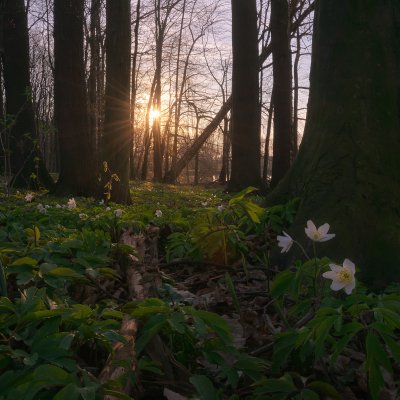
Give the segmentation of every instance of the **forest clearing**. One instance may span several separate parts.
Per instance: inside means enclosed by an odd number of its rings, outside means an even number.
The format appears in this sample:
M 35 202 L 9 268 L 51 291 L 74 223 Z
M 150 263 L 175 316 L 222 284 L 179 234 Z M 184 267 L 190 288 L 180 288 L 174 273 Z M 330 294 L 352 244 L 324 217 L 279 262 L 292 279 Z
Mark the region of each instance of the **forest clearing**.
M 400 391 L 400 1 L 391 0 L 0 0 L 0 400 L 144 400 L 148 399 L 187 400 L 398 400 Z

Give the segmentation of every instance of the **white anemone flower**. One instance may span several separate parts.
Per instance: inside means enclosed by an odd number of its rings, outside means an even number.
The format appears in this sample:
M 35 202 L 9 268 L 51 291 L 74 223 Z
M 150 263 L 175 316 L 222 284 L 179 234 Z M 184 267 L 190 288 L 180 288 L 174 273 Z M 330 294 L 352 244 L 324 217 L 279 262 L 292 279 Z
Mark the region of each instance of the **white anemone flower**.
M 335 234 L 328 234 L 328 233 L 330 226 L 328 223 L 326 223 L 322 225 L 318 228 L 317 229 L 315 225 L 311 220 L 307 220 L 307 227 L 305 228 L 305 232 L 308 237 L 312 240 L 316 242 L 324 242 L 329 240 L 335 237 Z
M 283 231 L 283 237 L 282 235 L 278 235 L 277 238 L 278 242 L 278 246 L 282 248 L 281 253 L 283 253 L 288 252 L 293 244 L 294 241 L 293 240 L 287 233 Z
M 218 207 L 217 205 L 217 209 L 220 213 L 221 212 L 224 210 L 224 206 L 223 205 L 219 205 Z
M 67 205 L 68 209 L 73 209 L 77 207 L 77 206 L 76 202 L 74 198 L 72 198 L 68 200 Z
M 32 193 L 27 193 L 25 197 L 25 201 L 30 203 L 30 201 L 31 203 L 34 197 Z
M 158 218 L 162 217 L 163 214 L 161 210 L 156 210 L 155 213 L 156 217 Z
M 355 287 L 355 264 L 351 261 L 349 259 L 345 259 L 342 266 L 335 264 L 329 264 L 331 271 L 328 271 L 322 274 L 323 278 L 332 279 L 332 282 L 330 288 L 335 291 L 343 289 L 349 295 Z
M 115 217 L 119 218 L 122 217 L 123 211 L 122 209 L 116 209 L 114 212 Z
M 79 218 L 82 220 L 86 220 L 88 219 L 88 215 L 84 213 L 79 213 Z

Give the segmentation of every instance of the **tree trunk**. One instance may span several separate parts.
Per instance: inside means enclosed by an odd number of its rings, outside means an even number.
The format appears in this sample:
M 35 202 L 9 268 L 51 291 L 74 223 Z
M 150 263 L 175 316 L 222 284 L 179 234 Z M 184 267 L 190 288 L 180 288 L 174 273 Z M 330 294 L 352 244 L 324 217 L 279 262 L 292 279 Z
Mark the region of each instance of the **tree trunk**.
M 100 110 L 98 109 L 99 103 L 99 96 L 101 96 L 101 92 L 97 86 L 101 60 L 100 53 L 100 41 L 101 39 L 99 34 L 101 27 L 100 28 L 101 10 L 101 0 L 91 0 L 90 19 L 90 34 L 89 38 L 90 52 L 90 65 L 88 81 L 88 92 L 89 102 L 88 106 L 89 110 L 89 123 L 91 135 L 91 145 L 94 156 L 93 158 L 95 167 L 99 165 L 98 154 L 99 145 L 98 140 L 99 136 L 100 114 Z
M 270 151 L 269 150 L 270 140 L 272 127 L 272 123 L 274 108 L 273 97 L 273 93 L 272 91 L 270 103 L 269 110 L 267 125 L 267 130 L 264 149 L 263 171 L 262 178 L 264 183 L 267 183 L 268 179 Z
M 29 42 L 24 0 L 5 1 L 3 12 L 4 35 L 3 39 L 4 51 L 3 55 L 4 77 L 4 86 L 6 98 L 6 114 L 12 119 L 7 123 L 10 134 L 10 147 L 9 151 L 10 163 L 12 178 L 8 186 L 28 188 L 37 188 L 43 185 L 48 188 L 53 186 L 53 182 L 45 167 L 44 161 L 40 158 L 38 138 L 35 123 L 32 103 L 29 64 Z
M 314 28 L 313 54 L 310 81 L 311 85 L 308 112 L 304 136 L 298 155 L 291 170 L 267 200 L 271 203 L 281 202 L 299 196 L 301 203 L 291 231 L 296 239 L 300 238 L 307 220 L 311 219 L 318 225 L 328 221 L 336 238 L 321 245 L 320 254 L 331 256 L 336 262 L 342 262 L 344 258 L 350 258 L 361 270 L 356 276 L 375 288 L 384 286 L 400 279 L 399 229 L 400 225 L 400 138 L 400 54 L 399 50 L 400 34 L 400 2 L 393 0 L 378 1 L 364 0 L 342 1 L 338 7 L 337 0 L 325 0 L 317 3 Z
M 271 186 L 274 187 L 282 178 L 290 168 L 291 132 L 292 115 L 291 64 L 290 37 L 288 0 L 271 0 L 271 37 L 273 61 L 273 83 L 274 123 L 273 152 L 272 173 Z
M 107 161 L 110 173 L 118 175 L 119 181 L 112 181 L 111 200 L 118 203 L 130 204 L 131 200 L 129 189 L 130 145 L 131 141 L 130 112 L 130 65 L 131 41 L 130 0 L 107 0 L 106 5 L 106 84 L 105 107 L 105 119 L 103 141 L 103 161 Z
M 219 175 L 218 182 L 222 184 L 225 184 L 229 179 L 229 166 L 230 144 L 230 135 L 229 128 L 230 122 L 227 116 L 224 118 L 223 125 L 223 142 L 222 163 L 221 170 Z
M 132 57 L 131 80 L 131 99 L 130 103 L 131 119 L 131 128 L 130 157 L 130 179 L 137 179 L 137 171 L 135 167 L 135 153 L 134 149 L 135 145 L 135 141 L 137 141 L 135 134 L 136 117 L 135 112 L 137 92 L 137 65 L 139 46 L 139 28 L 140 24 L 141 12 L 141 0 L 137 0 L 136 9 L 136 21 L 134 27 L 134 45 Z
M 58 133 L 60 145 L 60 174 L 55 191 L 59 194 L 88 196 L 96 194 L 96 174 L 93 155 L 92 140 L 89 126 L 85 80 L 83 45 L 83 34 L 84 0 L 72 0 L 67 2 L 63 0 L 55 0 L 54 7 L 54 39 L 55 61 L 54 84 L 54 106 L 55 122 Z M 82 160 L 85 160 L 85 165 L 82 169 Z
M 231 139 L 232 153 L 231 176 L 229 184 L 230 190 L 240 190 L 248 186 L 261 186 L 260 161 L 260 125 L 261 121 L 259 95 L 259 81 L 258 76 L 259 68 L 256 0 L 232 0 L 232 36 L 233 58 L 232 85 Z

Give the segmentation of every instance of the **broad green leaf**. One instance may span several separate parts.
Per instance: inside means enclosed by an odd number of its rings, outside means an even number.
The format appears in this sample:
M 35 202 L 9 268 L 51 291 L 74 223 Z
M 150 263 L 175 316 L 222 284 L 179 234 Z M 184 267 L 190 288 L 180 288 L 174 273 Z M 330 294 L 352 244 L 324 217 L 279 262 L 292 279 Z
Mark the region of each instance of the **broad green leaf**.
M 295 347 L 299 334 L 295 331 L 289 331 L 276 335 L 274 342 L 272 361 L 272 371 L 276 372 L 285 364 L 291 353 Z
M 382 334 L 381 332 L 382 339 L 383 338 L 390 350 L 391 354 L 396 362 L 396 363 L 400 365 L 400 344 L 390 336 L 386 334 Z
M 320 394 L 322 398 L 329 398 L 333 400 L 341 400 L 341 396 L 339 392 L 330 384 L 322 381 L 313 381 L 307 384 L 307 388 L 308 388 Z
M 221 317 L 217 314 L 210 312 L 202 310 L 197 310 L 191 309 L 192 311 L 190 313 L 191 315 L 202 319 L 220 338 L 222 340 L 227 344 L 229 344 L 232 342 L 232 338 L 231 329 L 229 325 L 226 320 Z M 187 311 L 191 308 L 186 308 Z
M 276 276 L 272 283 L 271 288 L 271 294 L 274 298 L 278 298 L 282 296 L 284 293 L 288 292 L 290 288 L 294 285 L 295 281 L 295 275 L 293 272 L 289 271 L 283 271 Z
M 136 343 L 136 350 L 138 355 L 143 351 L 145 347 L 148 343 L 165 325 L 167 321 L 167 316 L 163 314 L 158 314 L 151 317 L 144 326 L 139 332 L 139 337 Z
M 195 387 L 199 395 L 201 400 L 219 400 L 220 396 L 217 389 L 215 388 L 213 384 L 209 378 L 203 375 L 193 375 L 190 379 L 190 381 Z
M 76 385 L 75 383 L 70 383 L 58 392 L 53 398 L 53 400 L 76 400 L 80 399 L 80 394 L 79 389 Z
M 264 379 L 254 384 L 257 386 L 256 393 L 283 393 L 288 394 L 296 390 L 296 387 L 291 380 L 284 378 L 278 379 Z
M 27 265 L 33 267 L 35 267 L 38 263 L 38 261 L 32 258 L 28 257 L 23 257 L 16 260 L 11 264 L 8 266 L 11 267 L 23 265 Z
M 392 372 L 392 369 L 390 361 L 388 357 L 385 349 L 376 335 L 370 330 L 367 334 L 366 341 L 367 363 L 367 368 L 370 369 L 372 364 L 376 364 L 380 365 L 385 368 L 388 372 Z

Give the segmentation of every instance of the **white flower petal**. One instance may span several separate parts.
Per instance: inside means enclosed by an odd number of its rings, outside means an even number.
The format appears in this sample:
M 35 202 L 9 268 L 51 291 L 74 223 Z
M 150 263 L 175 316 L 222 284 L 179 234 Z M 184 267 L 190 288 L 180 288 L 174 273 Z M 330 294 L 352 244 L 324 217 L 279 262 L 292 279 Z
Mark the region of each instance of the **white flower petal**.
M 350 295 L 353 290 L 354 289 L 356 284 L 354 278 L 352 282 L 353 283 L 348 284 L 344 289 L 346 293 L 346 294 Z
M 317 241 L 322 242 L 324 242 L 329 240 L 335 237 L 337 235 L 333 234 L 326 234 Z
M 330 263 L 329 266 L 332 271 L 339 272 L 342 268 L 341 266 L 333 263 Z
M 315 231 L 317 230 L 315 224 L 310 220 L 308 220 L 307 223 L 307 228 L 311 231 Z
M 328 223 L 326 223 L 322 225 L 318 228 L 319 233 L 323 236 L 325 236 L 329 230 L 330 226 Z
M 354 274 L 356 272 L 355 269 L 355 264 L 351 261 L 349 259 L 345 259 L 343 263 L 343 266 L 347 268 Z
M 335 280 L 336 278 L 336 272 L 332 271 L 329 271 L 325 272 L 321 275 L 325 278 Z
M 345 286 L 343 283 L 338 282 L 334 280 L 333 282 L 332 280 L 332 283 L 330 287 L 332 290 L 337 291 L 341 289 Z

